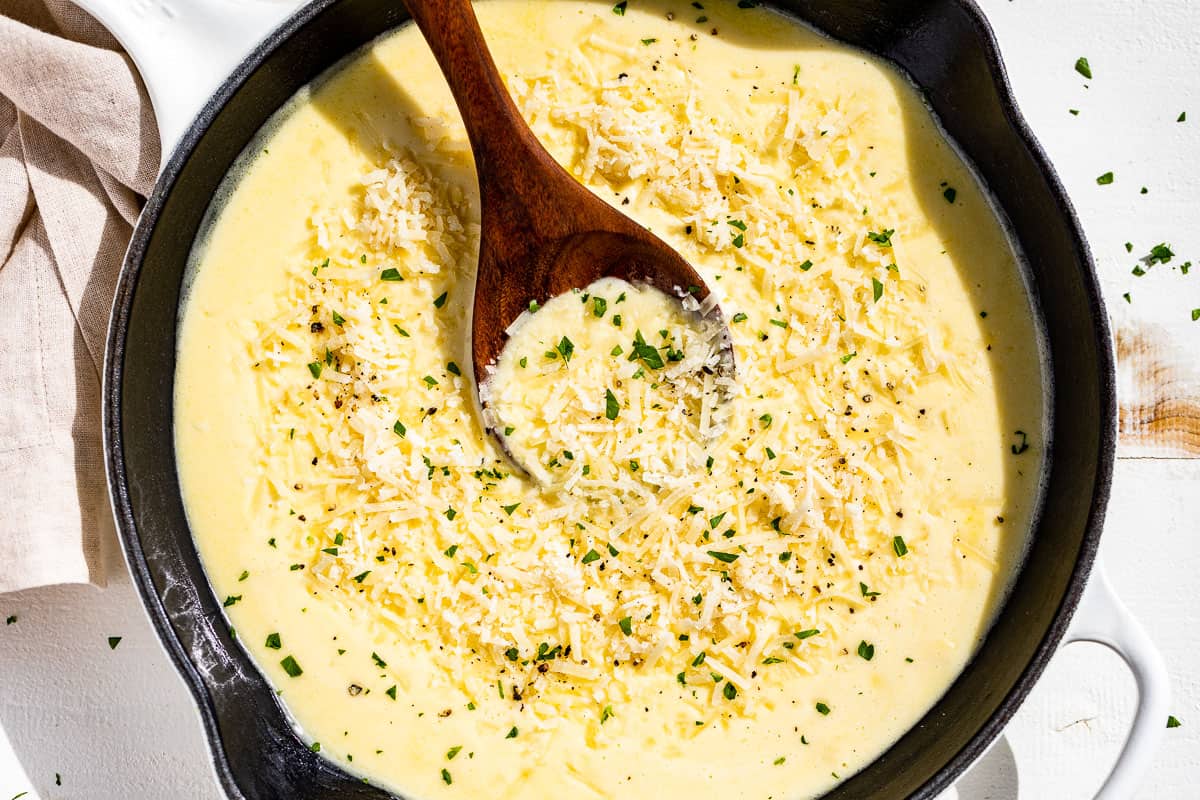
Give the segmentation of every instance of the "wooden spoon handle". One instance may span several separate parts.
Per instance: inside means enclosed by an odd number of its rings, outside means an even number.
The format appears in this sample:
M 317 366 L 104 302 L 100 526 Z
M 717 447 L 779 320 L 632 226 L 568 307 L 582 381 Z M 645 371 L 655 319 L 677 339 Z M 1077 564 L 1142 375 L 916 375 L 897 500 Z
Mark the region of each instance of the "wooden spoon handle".
M 449 85 L 466 127 L 479 175 L 498 180 L 510 191 L 521 195 L 527 181 L 521 179 L 522 165 L 550 158 L 529 129 L 509 94 L 486 45 L 470 0 L 403 0 L 431 49 Z

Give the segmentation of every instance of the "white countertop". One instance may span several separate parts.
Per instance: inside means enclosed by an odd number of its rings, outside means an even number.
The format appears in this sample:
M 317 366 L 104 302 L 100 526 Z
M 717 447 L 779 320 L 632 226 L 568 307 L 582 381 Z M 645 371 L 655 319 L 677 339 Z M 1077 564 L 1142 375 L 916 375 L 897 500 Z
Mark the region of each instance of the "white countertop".
M 1186 278 L 1176 269 L 1157 269 L 1138 279 L 1129 273 L 1137 257 L 1159 242 L 1169 242 L 1181 261 L 1200 258 L 1200 53 L 1192 41 L 1200 26 L 1200 3 L 1183 0 L 979 0 L 996 31 L 1020 106 L 1068 187 L 1094 251 L 1115 326 L 1121 331 L 1148 330 L 1159 357 L 1200 372 L 1200 321 L 1190 321 L 1191 308 L 1200 308 L 1200 265 Z M 15 614 L 16 622 L 0 626 L 0 800 L 28 791 L 27 800 L 221 800 L 190 696 L 161 650 L 118 557 L 113 558 L 109 588 L 57 587 L 0 596 L 0 620 Z M 1124 440 L 1102 550 L 1113 584 L 1159 645 L 1173 677 L 1173 712 L 1184 724 L 1170 731 L 1139 798 L 1158 800 L 1200 797 L 1200 630 L 1195 609 L 1200 587 L 1200 459 L 1175 449 Z M 965 776 L 946 800 L 1088 799 L 1103 779 L 1123 740 L 1135 704 L 1135 684 L 1117 656 L 1097 645 L 1079 644 L 1061 651 L 993 751 Z M 1088 57 L 1095 79 L 1086 82 L 1072 69 L 1078 56 Z M 1111 170 L 1117 178 L 1110 186 L 1097 186 L 1096 177 Z M 109 636 L 123 637 L 117 649 L 109 649 Z

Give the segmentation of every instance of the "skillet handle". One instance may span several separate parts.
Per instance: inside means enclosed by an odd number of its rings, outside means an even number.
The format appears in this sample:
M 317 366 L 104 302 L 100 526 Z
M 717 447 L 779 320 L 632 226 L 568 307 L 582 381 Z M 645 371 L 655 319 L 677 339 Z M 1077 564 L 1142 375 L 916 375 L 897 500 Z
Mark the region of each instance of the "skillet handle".
M 1065 638 L 1065 643 L 1084 641 L 1102 644 L 1116 652 L 1126 663 L 1134 675 L 1138 691 L 1138 705 L 1131 731 L 1113 769 L 1096 796 L 1096 800 L 1126 800 L 1134 796 L 1143 776 L 1149 767 L 1165 733 L 1170 695 L 1169 677 L 1161 655 L 1140 624 L 1123 605 L 1113 590 L 1102 565 L 1098 562 L 1089 581 L 1072 625 Z
M 162 165 L 167 163 L 176 145 L 208 98 L 249 52 L 295 9 L 298 0 L 73 0 L 109 30 L 130 55 L 145 84 L 154 110 L 161 139 Z

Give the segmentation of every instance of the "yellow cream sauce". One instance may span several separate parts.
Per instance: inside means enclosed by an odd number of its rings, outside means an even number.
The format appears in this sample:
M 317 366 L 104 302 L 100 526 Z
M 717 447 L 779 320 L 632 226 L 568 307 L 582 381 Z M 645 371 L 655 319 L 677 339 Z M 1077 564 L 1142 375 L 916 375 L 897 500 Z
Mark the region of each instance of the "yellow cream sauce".
M 198 248 L 181 326 L 176 391 L 176 446 L 189 521 L 217 598 L 238 598 L 225 608 L 232 628 L 270 681 L 307 742 L 319 742 L 321 754 L 372 783 L 415 798 L 746 798 L 788 800 L 818 796 L 872 761 L 929 710 L 964 667 L 990 624 L 1023 552 L 1038 493 L 1045 409 L 1038 334 L 1016 254 L 985 195 L 914 90 L 893 68 L 764 9 L 739 9 L 733 2 L 630 2 L 622 15 L 609 2 L 488 0 L 476 8 L 498 66 L 512 81 L 536 78 L 589 41 L 609 48 L 603 57 L 653 91 L 661 63 L 689 72 L 703 109 L 726 118 L 756 120 L 798 84 L 809 97 L 851 98 L 871 115 L 848 133 L 890 228 L 895 228 L 898 274 L 883 272 L 887 293 L 871 302 L 871 280 L 864 280 L 866 308 L 902 297 L 899 280 L 912 280 L 906 314 L 919 314 L 967 362 L 966 380 L 943 368 L 902 396 L 920 435 L 908 459 L 929 464 L 924 487 L 896 487 L 898 495 L 955 505 L 917 538 L 903 559 L 892 552 L 890 535 L 874 558 L 888 559 L 886 591 L 851 610 L 827 608 L 831 639 L 813 670 L 795 669 L 741 688 L 736 712 L 720 705 L 697 718 L 693 688 L 676 682 L 677 663 L 620 672 L 622 701 L 610 710 L 558 719 L 496 694 L 494 676 L 472 661 L 450 682 L 436 648 L 395 634 L 366 603 L 343 603 L 295 568 L 310 536 L 287 503 L 287 484 L 304 482 L 317 451 L 298 447 L 293 474 L 263 477 L 264 426 L 275 402 L 260 380 L 265 365 L 259 322 L 275 316 L 288 283 L 321 263 L 312 219 L 358 203 L 362 176 L 384 163 L 396 147 L 421 153 L 430 119 L 442 119 L 459 155 L 438 160 L 437 175 L 460 188 L 478 219 L 473 169 L 453 101 L 416 29 L 406 25 L 354 55 L 284 109 L 255 145 L 213 208 L 210 229 Z M 766 272 L 733 270 L 736 250 L 700 248 L 662 204 L 621 204 L 628 189 L 597 177 L 588 184 L 680 249 L 724 298 L 726 316 L 743 309 L 750 319 L 731 326 L 738 359 L 751 369 L 783 334 L 768 321 L 794 309 L 764 307 Z M 454 380 L 463 410 L 438 435 L 463 438 L 471 452 L 494 458 L 496 451 L 469 409 L 470 383 Z M 449 282 L 459 364 L 465 359 L 469 275 Z M 561 331 L 575 338 L 580 361 L 590 350 L 586 331 L 554 323 L 524 348 L 536 361 Z M 534 126 L 560 159 L 575 157 L 580 143 L 545 115 Z M 420 354 L 437 342 L 416 322 L 396 345 Z M 870 347 L 855 361 L 830 366 L 857 389 Z M 387 285 L 393 306 L 409 307 L 411 282 Z M 591 349 L 600 354 L 630 339 L 607 330 Z M 520 379 L 512 351 L 502 371 L 510 388 Z M 441 364 L 431 360 L 409 366 L 415 380 Z M 836 254 L 814 248 L 815 275 Z M 736 403 L 758 402 L 755 386 L 747 386 Z M 302 366 L 287 368 L 298 385 L 310 381 Z M 860 642 L 877 645 L 869 661 L 855 650 Z M 532 407 L 511 411 L 531 426 Z

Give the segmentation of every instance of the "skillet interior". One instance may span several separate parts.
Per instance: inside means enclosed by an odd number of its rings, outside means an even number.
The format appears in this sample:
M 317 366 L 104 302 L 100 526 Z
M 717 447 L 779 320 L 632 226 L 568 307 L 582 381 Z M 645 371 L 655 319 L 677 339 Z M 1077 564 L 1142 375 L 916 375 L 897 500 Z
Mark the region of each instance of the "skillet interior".
M 1113 368 L 1109 330 L 1088 251 L 1064 192 L 1012 103 L 993 38 L 978 9 L 967 0 L 783 0 L 773 3 L 836 38 L 892 60 L 910 74 L 1007 215 L 1028 262 L 1045 321 L 1055 395 L 1051 429 L 1054 444 L 1042 514 L 1024 568 L 998 621 L 976 657 L 933 710 L 872 765 L 833 791 L 828 799 L 933 797 L 952 782 L 1002 729 L 1047 663 L 1066 627 L 1094 557 L 1109 486 L 1115 432 Z M 305 799 L 390 797 L 335 768 L 305 747 L 293 732 L 271 689 L 230 635 L 201 567 L 186 521 L 176 472 L 172 430 L 177 314 L 188 253 L 207 206 L 232 163 L 268 117 L 297 90 L 345 55 L 408 18 L 395 0 L 318 0 L 291 19 L 240 67 L 202 112 L 168 165 L 136 229 L 118 289 L 105 370 L 105 436 L 111 489 L 126 556 L 160 636 L 197 699 L 219 777 L 231 797 Z

